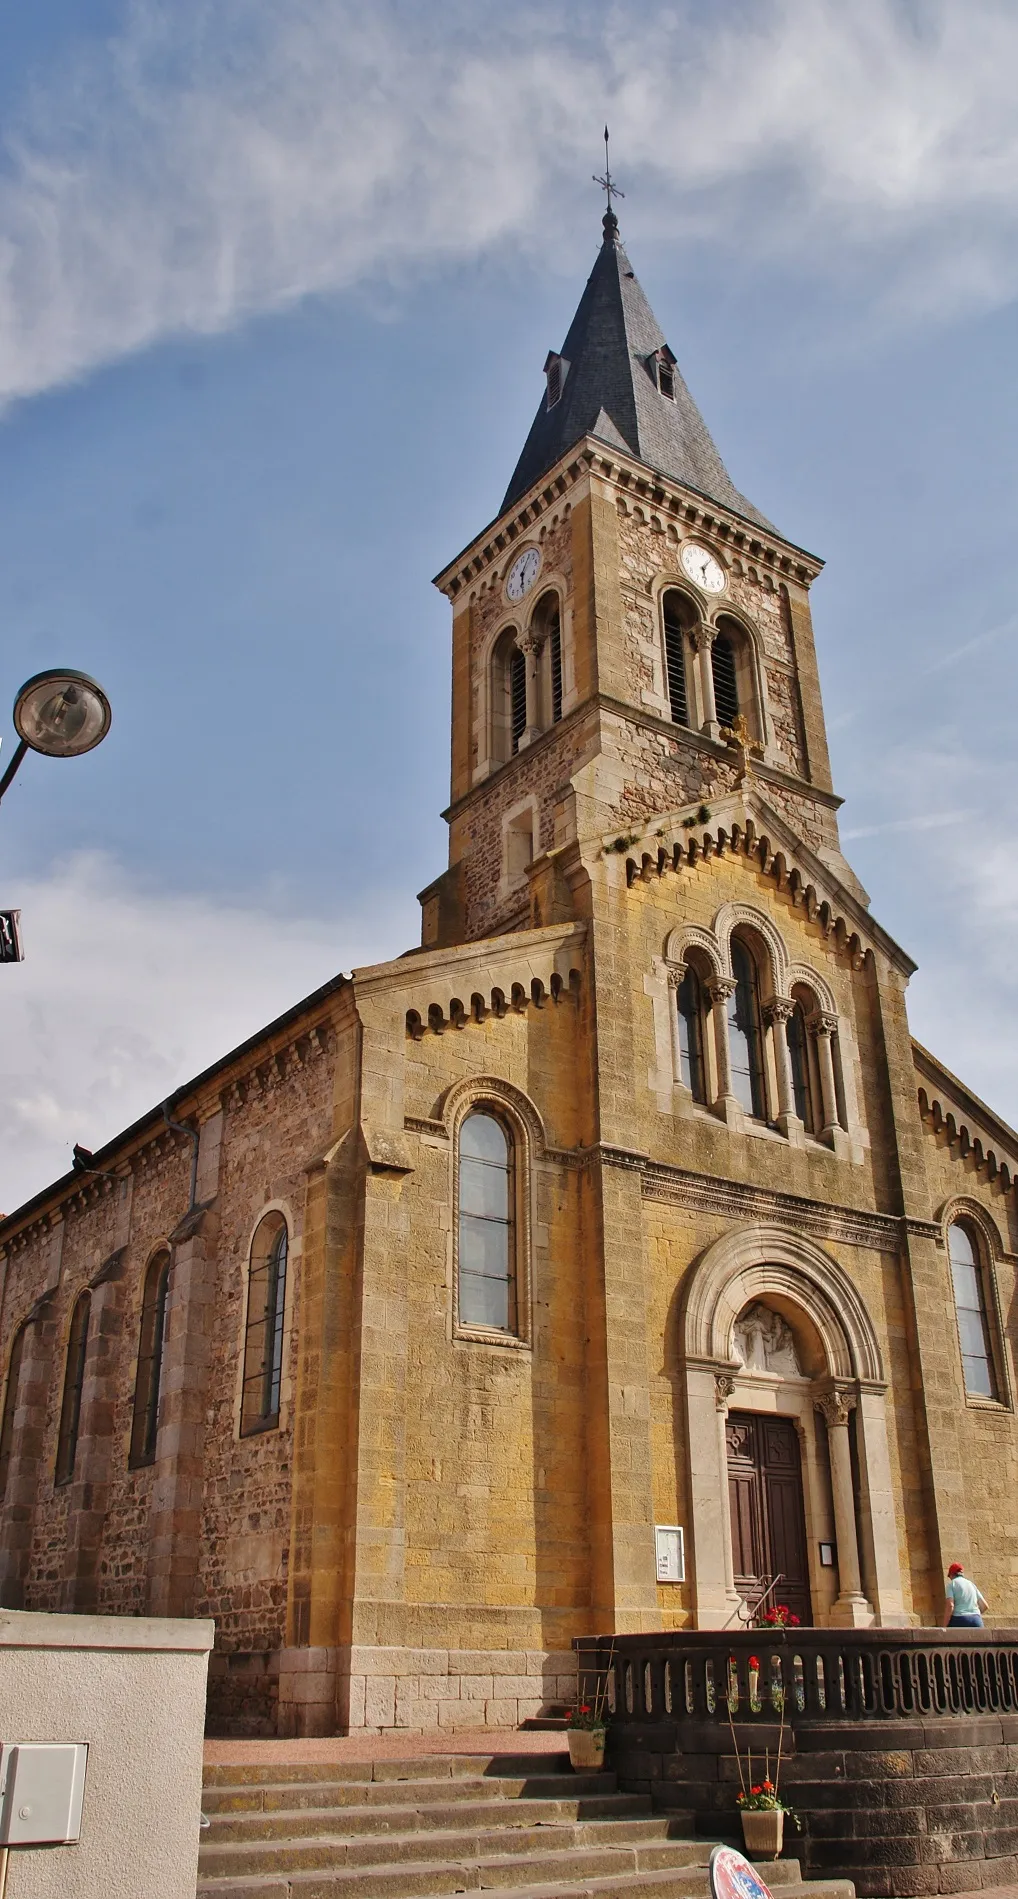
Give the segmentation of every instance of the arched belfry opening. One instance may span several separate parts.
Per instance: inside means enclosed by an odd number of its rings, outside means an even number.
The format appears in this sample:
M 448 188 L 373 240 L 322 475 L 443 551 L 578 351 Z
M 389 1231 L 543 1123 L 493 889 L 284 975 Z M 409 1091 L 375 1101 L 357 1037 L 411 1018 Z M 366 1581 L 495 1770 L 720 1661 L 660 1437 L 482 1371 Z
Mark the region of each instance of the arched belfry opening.
M 905 1621 L 891 1494 L 884 1373 L 875 1330 L 861 1295 L 836 1260 L 804 1235 L 759 1223 L 726 1235 L 707 1250 L 693 1271 L 682 1308 L 680 1377 L 685 1398 L 694 1556 L 693 1587 L 697 1627 L 738 1626 L 760 1600 L 783 1603 L 801 1622 L 829 1626 L 899 1625 Z

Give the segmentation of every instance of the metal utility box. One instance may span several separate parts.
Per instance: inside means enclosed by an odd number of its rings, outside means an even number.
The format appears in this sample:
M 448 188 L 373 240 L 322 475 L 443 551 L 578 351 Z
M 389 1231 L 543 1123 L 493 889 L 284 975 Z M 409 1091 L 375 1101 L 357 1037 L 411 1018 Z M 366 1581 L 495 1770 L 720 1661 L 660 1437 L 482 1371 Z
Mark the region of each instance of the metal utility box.
M 0 1845 L 13 1847 L 71 1843 L 79 1840 L 88 1748 L 86 1743 L 0 1743 Z

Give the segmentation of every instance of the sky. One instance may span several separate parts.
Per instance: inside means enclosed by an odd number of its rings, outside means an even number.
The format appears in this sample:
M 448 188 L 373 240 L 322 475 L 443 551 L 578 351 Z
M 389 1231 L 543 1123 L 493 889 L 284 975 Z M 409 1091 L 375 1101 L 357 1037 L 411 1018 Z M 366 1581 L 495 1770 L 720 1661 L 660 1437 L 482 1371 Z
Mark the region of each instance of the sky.
M 735 482 L 787 537 L 828 562 L 812 596 L 844 846 L 880 921 L 920 964 L 908 994 L 913 1032 L 1013 1124 L 1018 1121 L 1018 861 L 1009 836 L 1018 798 L 1014 734 L 1018 270 L 1018 13 L 1010 0 L 663 0 L 412 5 L 409 0 L 37 0 L 0 10 L 0 760 L 11 755 L 10 705 L 24 677 L 53 664 L 77 665 L 100 679 L 114 706 L 110 738 L 77 762 L 28 758 L 0 810 L 0 907 L 21 906 L 26 962 L 0 969 L 0 1207 L 10 1210 L 67 1168 L 74 1141 L 93 1148 L 337 970 L 395 955 L 419 939 L 417 894 L 446 863 L 449 615 L 430 580 L 495 514 L 541 393 L 544 355 L 561 344 L 600 240 L 602 123 L 610 121 L 623 239 Z

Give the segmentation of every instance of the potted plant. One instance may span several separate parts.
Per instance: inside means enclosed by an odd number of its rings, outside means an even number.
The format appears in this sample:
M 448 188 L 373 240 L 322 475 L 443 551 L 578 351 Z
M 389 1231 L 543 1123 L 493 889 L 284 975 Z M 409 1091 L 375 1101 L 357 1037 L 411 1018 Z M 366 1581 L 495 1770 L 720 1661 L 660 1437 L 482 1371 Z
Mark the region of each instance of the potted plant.
M 600 1770 L 603 1765 L 608 1717 L 606 1710 L 598 1709 L 595 1703 L 582 1702 L 577 1708 L 566 1712 L 568 1750 L 572 1768 L 577 1771 Z
M 745 1770 L 735 1734 L 734 1713 L 738 1704 L 737 1659 L 730 1655 L 727 1703 L 729 1720 L 741 1788 L 737 1798 L 746 1852 L 749 1857 L 777 1859 L 782 1851 L 785 1816 L 798 1828 L 801 1824 L 799 1818 L 782 1798 L 779 1789 L 785 1716 L 785 1688 L 772 1679 L 770 1693 L 771 1704 L 781 1713 L 774 1780 L 770 1775 L 770 1753 L 765 1749 L 765 1775 L 759 1783 L 753 1783 L 751 1751 L 747 1748 Z M 758 1656 L 750 1655 L 748 1661 L 751 1707 L 758 1711 L 761 1705 L 759 1683 L 761 1663 Z M 786 1626 L 787 1610 L 779 1625 Z

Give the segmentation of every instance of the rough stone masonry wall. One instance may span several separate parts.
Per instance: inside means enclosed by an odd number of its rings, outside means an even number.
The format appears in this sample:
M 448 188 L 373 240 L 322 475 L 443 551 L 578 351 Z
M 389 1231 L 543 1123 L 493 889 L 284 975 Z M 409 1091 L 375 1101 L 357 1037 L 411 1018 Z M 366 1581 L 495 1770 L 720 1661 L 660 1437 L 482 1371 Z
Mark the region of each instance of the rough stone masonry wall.
M 781 1788 L 803 1822 L 802 1834 L 786 1827 L 786 1848 L 800 1858 L 809 1877 L 850 1877 L 863 1899 L 902 1899 L 1012 1884 L 1018 1877 L 1018 1718 L 966 1718 L 928 1722 L 832 1722 L 785 1738 Z M 695 1734 L 683 1728 L 681 1749 L 668 1723 L 654 1729 L 610 1730 L 610 1760 L 625 1791 L 650 1794 L 658 1811 L 694 1811 L 698 1831 L 710 1837 L 735 1831 L 739 1775 L 729 1736 L 712 1724 L 698 1724 Z M 772 1758 L 779 1734 L 776 1725 L 764 1734 L 759 1729 L 747 1734 L 755 1755 L 769 1742 Z M 738 1744 L 745 1751 L 747 1731 L 736 1728 Z

